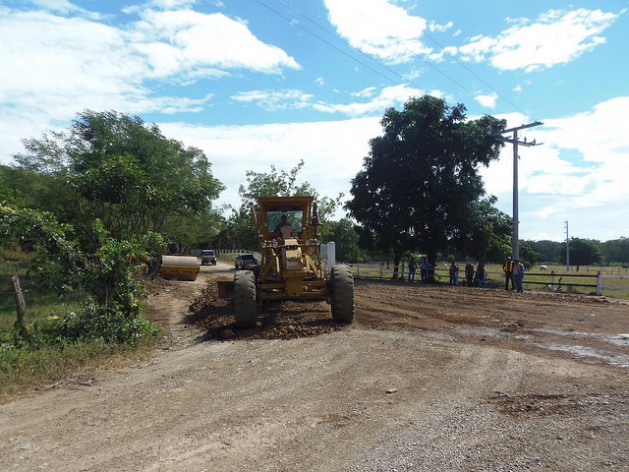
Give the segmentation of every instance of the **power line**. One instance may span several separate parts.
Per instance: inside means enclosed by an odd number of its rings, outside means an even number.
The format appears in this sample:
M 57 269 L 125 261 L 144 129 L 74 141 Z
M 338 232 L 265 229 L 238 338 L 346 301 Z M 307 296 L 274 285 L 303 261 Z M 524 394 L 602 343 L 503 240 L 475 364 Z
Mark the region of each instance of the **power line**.
M 492 91 L 505 102 L 524 115 L 529 114 L 490 83 L 461 61 L 453 56 L 455 62 Z M 391 73 L 403 82 L 421 88 L 421 86 L 403 76 L 386 65 L 381 63 L 372 57 L 349 44 L 348 45 L 352 50 Z M 279 3 L 327 34 L 337 38 L 336 34 L 316 21 L 304 14 L 285 0 L 275 0 Z M 443 71 L 425 58 L 420 58 L 425 64 L 468 93 L 472 94 L 471 90 L 448 74 Z M 297 25 L 298 27 L 326 43 L 353 60 L 356 61 L 382 76 L 382 74 L 367 66 L 361 61 L 341 50 L 324 39 L 301 26 Z M 293 24 L 290 18 L 287 17 L 260 1 L 255 0 L 260 4 L 272 11 Z M 422 33 L 432 42 L 440 48 L 445 50 L 445 47 L 429 34 L 426 32 Z
M 265 7 L 291 24 L 296 26 L 321 41 L 328 45 L 352 60 L 362 65 L 368 69 L 394 83 L 398 83 L 380 72 L 371 67 L 364 62 L 344 51 L 319 35 L 309 30 L 297 23 L 292 22 L 291 18 L 284 15 L 280 12 L 266 4 L 260 0 L 256 0 L 257 3 Z M 357 53 L 394 75 L 404 83 L 410 84 L 418 88 L 422 88 L 420 85 L 406 78 L 386 65 L 381 63 L 372 57 L 349 44 L 345 44 L 350 48 Z M 337 35 L 302 13 L 297 9 L 293 7 L 284 0 L 275 0 L 296 14 L 305 19 L 327 34 L 331 35 L 338 39 Z M 420 58 L 424 63 L 468 93 L 472 92 L 464 85 L 446 73 L 442 71 L 435 65 L 423 58 Z
M 395 81 L 369 66 L 369 65 L 357 59 L 330 42 L 313 32 L 305 28 L 299 24 L 293 23 L 291 19 L 275 9 L 266 4 L 260 0 L 255 0 L 258 4 L 266 8 L 295 26 L 331 47 L 340 53 L 360 64 L 389 81 L 395 83 Z
M 350 48 L 354 52 L 360 55 L 397 78 L 397 81 L 377 70 L 358 58 L 342 49 L 324 38 L 320 35 L 306 28 L 299 23 L 267 4 L 261 0 L 256 0 L 257 3 L 272 12 L 286 21 L 290 24 L 297 27 L 335 50 L 348 58 L 387 80 L 393 83 L 404 83 L 409 84 L 421 89 L 420 85 L 411 80 L 406 78 L 396 71 L 348 43 L 343 42 L 344 45 Z M 471 75 L 481 82 L 505 102 L 524 115 L 529 114 L 507 97 L 491 84 L 465 64 L 455 57 L 452 58 Z M 275 0 L 280 4 L 292 12 L 305 20 L 326 34 L 331 36 L 340 41 L 337 34 L 306 15 L 293 6 L 286 0 Z M 472 96 L 473 94 L 470 89 L 423 57 L 419 57 L 425 64 Z M 439 42 L 428 33 L 422 33 L 432 42 L 440 48 L 445 49 Z

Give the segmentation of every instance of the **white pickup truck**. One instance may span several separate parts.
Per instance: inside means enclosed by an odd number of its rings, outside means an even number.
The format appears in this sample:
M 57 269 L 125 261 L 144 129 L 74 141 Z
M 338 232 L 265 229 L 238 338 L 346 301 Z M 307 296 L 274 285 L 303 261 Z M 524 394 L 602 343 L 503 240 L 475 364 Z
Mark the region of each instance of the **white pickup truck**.
M 201 261 L 202 265 L 210 264 L 211 263 L 212 265 L 216 265 L 217 261 L 215 251 L 213 250 L 202 250 L 201 253 Z

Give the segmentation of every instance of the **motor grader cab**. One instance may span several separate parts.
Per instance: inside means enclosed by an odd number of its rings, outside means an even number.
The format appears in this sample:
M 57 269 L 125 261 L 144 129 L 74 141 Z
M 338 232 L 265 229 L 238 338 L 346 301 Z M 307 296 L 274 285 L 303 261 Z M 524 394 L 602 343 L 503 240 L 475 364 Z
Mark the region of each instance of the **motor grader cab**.
M 262 308 L 268 302 L 280 300 L 326 300 L 331 304 L 333 320 L 343 323 L 352 323 L 354 316 L 354 287 L 353 276 L 348 267 L 341 265 L 326 268 L 322 261 L 318 214 L 314 198 L 310 196 L 300 197 L 267 197 L 258 199 L 258 205 L 252 208 L 252 219 L 256 230 L 261 259 L 259 268 L 255 271 L 239 271 L 234 275 L 233 292 L 233 303 L 238 327 L 250 328 L 256 325 L 258 308 Z

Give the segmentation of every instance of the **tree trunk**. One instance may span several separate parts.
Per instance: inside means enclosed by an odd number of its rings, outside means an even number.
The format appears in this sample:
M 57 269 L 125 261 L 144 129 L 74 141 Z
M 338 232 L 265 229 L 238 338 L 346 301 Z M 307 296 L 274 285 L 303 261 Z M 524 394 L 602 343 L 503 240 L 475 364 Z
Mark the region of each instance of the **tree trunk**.
M 399 264 L 401 259 L 401 255 L 395 254 L 394 257 L 394 266 L 392 279 L 396 280 L 398 278 L 399 274 Z
M 426 255 L 428 263 L 431 265 L 432 269 L 429 269 L 427 279 L 427 281 L 431 283 L 435 282 L 435 273 L 436 263 L 437 251 L 433 249 L 431 249 L 427 251 Z

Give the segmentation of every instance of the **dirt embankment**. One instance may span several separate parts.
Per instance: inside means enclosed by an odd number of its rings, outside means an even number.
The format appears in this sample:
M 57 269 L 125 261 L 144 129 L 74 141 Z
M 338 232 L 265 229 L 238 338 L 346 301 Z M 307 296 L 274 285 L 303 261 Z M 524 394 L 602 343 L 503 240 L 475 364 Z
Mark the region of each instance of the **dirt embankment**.
M 356 281 L 356 323 L 348 328 L 332 323 L 328 305 L 287 303 L 273 308 L 254 331 L 235 331 L 229 305 L 218 298 L 213 279 L 232 276 L 231 268 L 206 266 L 197 282 L 158 282 L 148 297 L 149 311 L 165 328 L 165 342 L 149 362 L 120 371 L 95 373 L 90 383 L 67 383 L 0 406 L 0 470 L 15 471 L 299 471 L 487 471 L 568 471 L 629 470 L 629 305 L 604 299 L 549 293 L 516 294 L 495 290 Z

